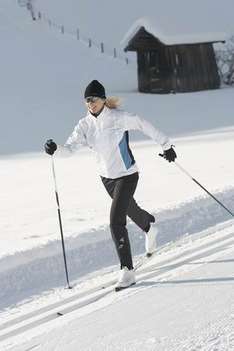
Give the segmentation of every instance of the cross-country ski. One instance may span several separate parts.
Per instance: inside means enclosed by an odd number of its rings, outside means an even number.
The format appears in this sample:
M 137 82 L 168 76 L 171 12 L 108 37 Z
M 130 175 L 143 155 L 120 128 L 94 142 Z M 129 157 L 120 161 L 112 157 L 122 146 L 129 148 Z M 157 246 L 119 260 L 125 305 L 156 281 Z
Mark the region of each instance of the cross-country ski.
M 234 4 L 230 1 L 187 1 L 151 0 L 147 2 L 102 2 L 62 0 L 0 0 L 1 65 L 0 104 L 1 120 L 0 141 L 0 351 L 182 351 L 234 351 L 233 267 L 234 241 L 234 122 L 233 112 L 234 90 L 234 33 L 233 18 Z

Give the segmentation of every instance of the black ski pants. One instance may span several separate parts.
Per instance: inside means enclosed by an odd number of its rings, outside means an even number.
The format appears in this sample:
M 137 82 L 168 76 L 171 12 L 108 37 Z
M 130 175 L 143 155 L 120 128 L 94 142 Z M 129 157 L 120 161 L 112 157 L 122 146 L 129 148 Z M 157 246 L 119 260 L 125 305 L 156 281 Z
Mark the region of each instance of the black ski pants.
M 146 211 L 140 208 L 133 197 L 134 193 L 136 189 L 139 177 L 138 172 L 127 176 L 120 177 L 116 179 L 112 179 L 101 177 L 103 183 L 112 200 L 110 215 L 110 228 L 112 237 L 120 260 L 121 268 L 125 266 L 132 270 L 133 266 L 131 250 L 126 223 L 126 217 L 129 216 L 143 231 L 147 232 L 150 227 L 150 223 L 155 221 L 154 217 Z

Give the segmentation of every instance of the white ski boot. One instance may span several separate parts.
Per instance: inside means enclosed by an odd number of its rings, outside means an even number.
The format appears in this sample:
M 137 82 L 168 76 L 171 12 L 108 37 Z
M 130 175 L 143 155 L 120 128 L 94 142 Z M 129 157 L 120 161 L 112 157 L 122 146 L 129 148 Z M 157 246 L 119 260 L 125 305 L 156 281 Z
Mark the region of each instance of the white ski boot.
M 151 224 L 150 229 L 146 234 L 145 232 L 145 242 L 146 256 L 149 257 L 151 256 L 156 249 L 156 239 L 158 232 L 158 230 L 155 224 Z
M 115 291 L 119 291 L 123 289 L 127 288 L 135 284 L 136 282 L 135 277 L 135 273 L 133 269 L 131 270 L 130 271 L 127 267 L 123 267 L 120 272 L 119 279 L 115 287 Z

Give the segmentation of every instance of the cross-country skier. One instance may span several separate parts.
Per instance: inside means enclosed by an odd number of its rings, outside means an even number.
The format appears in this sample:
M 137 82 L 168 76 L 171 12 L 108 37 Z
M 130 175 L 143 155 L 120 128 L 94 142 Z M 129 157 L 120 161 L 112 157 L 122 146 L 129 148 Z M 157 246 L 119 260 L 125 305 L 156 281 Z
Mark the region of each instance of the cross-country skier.
M 119 290 L 135 284 L 135 277 L 128 233 L 126 226 L 126 216 L 130 217 L 145 233 L 145 246 L 147 255 L 152 254 L 156 247 L 156 240 L 157 230 L 154 216 L 138 206 L 133 196 L 137 186 L 139 176 L 138 169 L 129 145 L 128 130 L 139 130 L 161 145 L 163 149 L 163 157 L 170 162 L 174 161 L 177 156 L 167 136 L 166 136 L 147 121 L 134 114 L 129 113 L 119 109 L 119 100 L 116 98 L 106 97 L 105 89 L 101 83 L 94 79 L 85 89 L 84 97 L 88 112 L 86 116 L 79 121 L 64 146 L 68 150 L 72 151 L 81 145 L 88 146 L 96 152 L 99 166 L 101 179 L 112 200 L 110 212 L 110 229 L 120 262 L 121 269 L 119 279 L 115 290 Z M 56 143 L 51 139 L 45 143 L 45 150 L 48 154 L 53 155 L 57 148 Z

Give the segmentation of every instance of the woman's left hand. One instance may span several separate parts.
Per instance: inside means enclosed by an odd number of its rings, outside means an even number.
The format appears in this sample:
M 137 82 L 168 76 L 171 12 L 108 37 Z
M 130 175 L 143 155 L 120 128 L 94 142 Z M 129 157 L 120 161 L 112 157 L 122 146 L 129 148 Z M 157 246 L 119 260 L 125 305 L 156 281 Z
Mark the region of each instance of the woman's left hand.
M 170 147 L 172 148 L 165 150 L 164 149 L 163 156 L 168 162 L 174 162 L 177 157 L 176 153 L 173 148 L 173 146 Z

